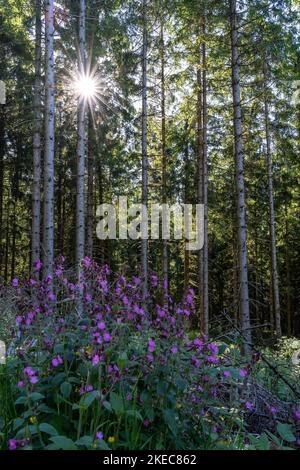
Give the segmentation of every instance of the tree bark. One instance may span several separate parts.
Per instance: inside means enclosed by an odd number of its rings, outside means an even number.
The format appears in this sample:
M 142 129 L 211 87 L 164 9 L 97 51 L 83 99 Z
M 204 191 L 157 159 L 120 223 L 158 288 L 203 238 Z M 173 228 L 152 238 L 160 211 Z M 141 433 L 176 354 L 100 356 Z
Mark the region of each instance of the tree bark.
M 45 144 L 44 167 L 44 204 L 43 237 L 44 259 L 44 276 L 52 275 L 54 254 L 54 146 L 55 142 L 54 131 L 54 118 L 55 94 L 54 71 L 55 67 L 54 54 L 54 4 L 53 0 L 46 0 L 45 19 L 46 58 L 45 77 Z
M 189 159 L 189 155 L 188 132 L 188 120 L 185 123 L 185 142 L 184 155 L 185 159 L 184 164 L 184 203 L 189 205 L 190 201 L 190 193 L 189 188 L 190 184 Z M 186 250 L 186 243 L 188 243 L 188 239 L 184 239 L 184 244 L 184 293 L 186 293 L 188 289 L 190 280 L 190 250 Z
M 161 69 L 161 139 L 162 161 L 162 200 L 163 204 L 167 204 L 167 166 L 166 143 L 166 124 L 165 101 L 165 55 L 164 32 L 164 28 L 163 15 L 160 21 L 160 47 Z M 162 265 L 163 279 L 165 286 L 166 291 L 168 291 L 168 241 L 165 239 L 163 239 L 163 253 Z
M 203 127 L 203 193 L 204 215 L 204 228 L 203 226 L 204 234 L 203 259 L 203 333 L 208 337 L 209 329 L 209 290 L 208 267 L 208 160 L 207 137 L 207 100 L 206 59 L 206 46 L 205 42 L 206 30 L 205 16 L 203 16 L 202 30 L 203 36 L 201 48 L 202 48 L 202 93 L 203 117 L 202 121 Z
M 142 203 L 144 208 L 147 209 L 148 203 L 148 166 L 147 143 L 147 48 L 148 44 L 147 23 L 147 19 L 146 0 L 143 0 L 143 36 L 142 59 Z M 143 297 L 145 302 L 148 294 L 148 239 L 144 235 L 145 238 L 142 238 L 141 253 L 141 258 L 143 285 Z
M 234 125 L 235 159 L 235 167 L 236 197 L 237 219 L 238 260 L 239 272 L 239 304 L 243 335 L 245 340 L 244 345 L 244 352 L 248 354 L 251 350 L 251 341 L 252 343 L 250 324 L 249 296 L 248 279 L 247 254 L 247 234 L 245 204 L 244 171 L 244 159 L 242 129 L 241 104 L 240 91 L 239 64 L 238 37 L 236 5 L 236 0 L 230 0 L 230 14 L 231 36 L 231 54 L 232 82 Z
M 266 63 L 264 63 L 264 68 L 263 72 L 264 76 L 264 113 L 265 127 L 266 147 L 268 174 L 268 191 L 270 238 L 271 250 L 271 274 L 272 290 L 274 311 L 276 334 L 280 338 L 282 334 L 281 325 L 280 302 L 279 293 L 277 260 L 276 239 L 275 220 L 275 216 L 273 192 L 273 168 L 272 161 L 271 142 L 269 118 L 269 108 L 267 96 L 267 76 Z
M 87 254 L 91 259 L 93 255 L 93 238 L 94 216 L 94 163 L 94 158 L 92 140 L 93 128 L 92 117 L 90 114 L 89 119 L 89 126 L 88 130 L 89 134 L 88 141 L 88 179 L 87 202 Z
M 197 150 L 197 204 L 203 204 L 203 155 L 204 157 L 203 149 L 203 106 L 202 73 L 201 69 L 202 65 L 202 49 L 201 44 L 197 51 L 198 53 L 197 76 Z M 199 323 L 200 329 L 204 334 L 204 306 L 203 299 L 204 301 L 203 269 L 204 265 L 203 252 L 203 248 L 201 248 L 198 253 L 198 276 L 199 298 Z
M 78 107 L 78 132 L 77 155 L 77 181 L 76 214 L 76 261 L 78 268 L 84 256 L 85 246 L 85 165 L 86 143 L 86 106 L 83 98 L 79 96 Z M 79 74 L 85 74 L 86 60 L 86 37 L 85 14 L 85 0 L 80 0 L 79 25 Z
M 36 0 L 35 46 L 35 74 L 34 97 L 34 126 L 33 149 L 33 173 L 32 196 L 32 228 L 31 251 L 31 270 L 33 273 L 36 262 L 40 259 L 40 236 L 41 214 L 41 35 L 42 31 L 41 14 L 41 0 Z

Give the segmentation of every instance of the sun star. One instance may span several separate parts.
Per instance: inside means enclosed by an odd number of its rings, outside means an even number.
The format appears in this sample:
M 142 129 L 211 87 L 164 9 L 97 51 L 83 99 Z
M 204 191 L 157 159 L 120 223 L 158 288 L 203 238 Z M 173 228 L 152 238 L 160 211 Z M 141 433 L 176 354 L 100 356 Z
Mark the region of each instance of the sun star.
M 85 100 L 92 100 L 96 98 L 97 94 L 97 82 L 96 78 L 91 75 L 85 74 L 80 74 L 75 78 L 74 85 L 75 92 L 77 96 L 77 97 L 81 98 Z

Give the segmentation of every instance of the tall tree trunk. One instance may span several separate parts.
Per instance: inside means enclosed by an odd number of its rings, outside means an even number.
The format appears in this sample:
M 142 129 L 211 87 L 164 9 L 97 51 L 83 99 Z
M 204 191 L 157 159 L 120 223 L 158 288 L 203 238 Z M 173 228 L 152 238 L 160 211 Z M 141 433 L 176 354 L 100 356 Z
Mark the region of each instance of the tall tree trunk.
M 200 46 L 198 50 L 197 79 L 197 204 L 203 204 L 203 134 L 203 104 L 202 73 L 201 69 L 202 65 L 201 55 L 202 57 L 202 47 Z M 199 299 L 199 322 L 200 330 L 204 333 L 204 314 L 203 293 L 204 293 L 203 286 L 203 248 L 201 248 L 198 253 L 198 277 Z
M 286 267 L 285 265 L 286 273 L 286 303 L 287 325 L 287 335 L 291 337 L 293 330 L 292 313 L 291 308 L 291 285 L 290 266 L 289 240 L 288 242 L 289 233 L 288 214 L 287 208 L 287 204 L 285 201 L 285 259 Z
M 166 143 L 166 124 L 165 101 L 165 55 L 164 32 L 164 21 L 162 15 L 160 22 L 161 29 L 160 30 L 160 47 L 161 69 L 161 138 L 162 160 L 162 200 L 163 204 L 167 204 L 167 166 Z M 163 279 L 165 283 L 166 290 L 168 290 L 168 241 L 165 239 L 163 239 L 163 256 L 162 263 Z
M 34 126 L 33 149 L 33 174 L 32 197 L 32 227 L 31 250 L 31 270 L 33 273 L 36 262 L 40 259 L 40 236 L 41 214 L 41 35 L 42 31 L 41 14 L 41 0 L 36 0 L 35 40 L 35 78 L 34 101 Z
M 16 228 L 17 230 L 16 221 L 16 208 L 17 204 L 16 195 L 14 195 L 13 207 L 12 222 L 12 232 L 11 251 L 11 279 L 13 279 L 15 275 L 15 271 L 16 251 Z
M 188 123 L 186 120 L 185 125 L 185 143 L 184 154 L 185 158 L 184 165 L 184 203 L 189 205 L 190 201 L 190 194 L 189 187 L 190 183 L 189 160 L 189 155 L 188 132 Z M 186 244 L 189 240 L 185 238 L 184 243 L 184 293 L 186 293 L 188 289 L 190 280 L 190 250 L 186 250 Z
M 55 97 L 54 69 L 55 65 L 54 58 L 54 0 L 46 0 L 45 19 L 46 58 L 45 77 L 45 144 L 44 167 L 44 206 L 43 237 L 44 259 L 44 276 L 52 275 L 54 254 L 54 146 L 55 142 L 54 133 L 54 113 Z
M 148 44 L 147 21 L 146 0 L 143 0 L 143 36 L 142 59 L 142 203 L 144 208 L 147 208 L 148 204 L 148 166 L 147 143 L 147 48 Z M 145 302 L 148 294 L 148 239 L 145 237 L 149 234 L 144 234 L 144 238 L 142 238 L 141 253 L 141 262 L 143 282 L 143 295 Z
M 202 121 L 203 127 L 203 193 L 204 215 L 204 235 L 203 258 L 203 333 L 207 336 L 209 332 L 209 290 L 208 267 L 208 162 L 207 139 L 207 91 L 206 68 L 206 46 L 205 42 L 206 30 L 205 16 L 203 16 L 202 30 L 203 38 L 201 47 L 202 49 L 202 93 L 203 97 L 202 101 L 203 109 L 203 117 Z
M 6 226 L 5 243 L 4 266 L 4 279 L 6 283 L 8 280 L 8 263 L 9 259 L 10 243 L 10 210 L 12 197 L 11 190 L 9 187 L 8 193 L 9 199 L 8 197 L 7 208 Z
M 242 125 L 240 93 L 239 64 L 238 41 L 237 19 L 236 6 L 236 0 L 230 0 L 230 18 L 231 32 L 232 86 L 233 100 L 234 122 L 235 160 L 236 199 L 237 217 L 238 262 L 239 270 L 239 305 L 242 324 L 243 335 L 245 340 L 244 345 L 244 352 L 248 354 L 251 350 L 251 335 L 250 322 L 249 299 L 247 256 L 247 230 L 246 225 L 245 202 L 244 173 L 244 161 L 243 148 Z
M 97 185 L 99 189 L 99 193 L 98 200 L 100 205 L 104 204 L 103 191 L 103 173 L 102 158 L 101 154 L 98 154 L 98 158 L 99 158 L 97 166 L 97 174 L 98 176 L 97 181 Z M 105 260 L 105 240 L 101 240 L 99 239 L 98 241 L 100 249 L 100 261 L 102 265 L 104 264 Z M 97 150 L 99 153 L 99 147 L 97 143 Z
M 79 268 L 81 262 L 84 257 L 85 243 L 85 164 L 86 142 L 86 104 L 83 97 L 79 97 L 78 106 L 78 133 L 77 156 L 77 186 L 76 209 L 76 262 Z M 79 25 L 79 73 L 83 75 L 86 71 L 86 40 L 85 11 L 86 7 L 85 0 L 80 0 Z
M 267 76 L 266 63 L 264 63 L 264 68 L 263 72 L 264 76 L 264 115 L 265 125 L 266 147 L 267 158 L 268 176 L 268 191 L 269 213 L 270 236 L 271 250 L 271 276 L 273 300 L 275 321 L 276 333 L 279 338 L 282 335 L 281 326 L 280 301 L 279 296 L 278 273 L 277 262 L 276 239 L 275 222 L 275 215 L 273 193 L 273 171 L 271 147 L 271 142 L 269 118 L 269 109 L 267 95 Z
M 62 155 L 62 110 L 61 105 L 59 102 L 58 119 L 58 125 L 59 123 L 58 129 L 59 129 L 57 150 L 58 156 L 57 160 L 58 162 L 58 173 L 57 196 L 57 247 L 59 255 L 63 255 L 63 224 L 64 226 L 63 210 L 64 186 L 63 188 L 64 172 L 64 161 Z
M 1 277 L 3 260 L 4 256 L 4 245 L 2 242 L 4 238 L 3 227 L 3 213 L 4 191 L 4 165 L 5 143 L 5 117 L 4 110 L 1 109 L 3 107 L 0 107 L 0 277 Z
M 92 136 L 93 132 L 93 126 L 92 117 L 90 114 L 89 119 L 89 125 L 88 130 L 89 134 L 88 141 L 88 179 L 87 202 L 87 255 L 92 258 L 93 254 L 93 238 L 94 216 L 94 152 Z

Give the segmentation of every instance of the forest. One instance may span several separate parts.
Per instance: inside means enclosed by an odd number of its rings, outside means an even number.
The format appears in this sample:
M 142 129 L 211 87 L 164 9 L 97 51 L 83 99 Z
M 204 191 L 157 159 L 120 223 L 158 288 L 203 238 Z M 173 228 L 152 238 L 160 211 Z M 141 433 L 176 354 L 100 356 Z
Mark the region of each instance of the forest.
M 0 0 L 0 451 L 42 450 L 111 451 L 295 450 L 300 448 L 300 185 L 300 107 L 300 0 Z

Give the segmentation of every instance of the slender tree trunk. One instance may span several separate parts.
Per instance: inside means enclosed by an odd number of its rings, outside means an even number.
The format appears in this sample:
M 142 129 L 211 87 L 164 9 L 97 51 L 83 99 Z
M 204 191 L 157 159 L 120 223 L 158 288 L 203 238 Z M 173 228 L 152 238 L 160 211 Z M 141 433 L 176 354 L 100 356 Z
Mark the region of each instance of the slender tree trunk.
M 7 208 L 6 229 L 5 250 L 4 275 L 4 279 L 6 283 L 8 280 L 8 263 L 9 259 L 10 243 L 10 207 L 11 203 L 10 202 L 12 198 L 11 190 L 9 189 L 8 193 L 9 197 L 9 199 L 7 204 Z
M 233 99 L 234 121 L 234 139 L 235 143 L 236 195 L 237 219 L 237 229 L 239 272 L 239 305 L 242 324 L 243 335 L 245 339 L 244 349 L 245 353 L 249 353 L 251 349 L 251 338 L 248 281 L 247 254 L 247 230 L 246 225 L 245 202 L 244 173 L 244 161 L 243 148 L 242 125 L 240 93 L 239 64 L 238 41 L 237 19 L 236 6 L 236 0 L 230 0 L 231 45 L 232 63 L 232 85 Z
M 32 197 L 32 223 L 31 266 L 31 270 L 33 273 L 36 262 L 40 259 L 40 237 L 41 215 L 41 129 L 42 125 L 41 120 L 41 35 L 42 31 L 41 14 L 41 0 L 36 0 L 36 12 L 35 35 L 35 78 L 34 101 L 34 126 L 33 149 L 33 174 Z
M 206 46 L 205 41 L 206 31 L 205 16 L 203 16 L 202 30 L 203 38 L 201 46 L 202 50 L 202 93 L 203 97 L 202 101 L 203 109 L 203 117 L 202 121 L 203 127 L 203 193 L 204 215 L 204 235 L 203 258 L 203 333 L 208 337 L 209 329 L 209 290 L 208 267 L 208 161 L 207 138 L 207 91 L 206 68 Z
M 77 156 L 77 186 L 76 209 L 76 261 L 80 273 L 79 265 L 84 257 L 85 243 L 85 164 L 86 142 L 86 108 L 84 99 L 79 96 L 78 109 L 78 133 Z M 86 44 L 85 7 L 86 9 L 85 0 L 80 0 L 79 25 L 79 74 L 85 74 L 86 60 L 86 54 L 85 50 Z
M 5 116 L 4 112 L 0 107 L 0 276 L 1 278 L 4 250 L 3 250 L 5 244 L 1 244 L 4 237 L 3 228 L 3 212 L 4 190 L 4 164 L 5 142 Z
M 184 171 L 185 175 L 184 188 L 184 203 L 189 205 L 190 200 L 190 196 L 189 187 L 190 183 L 189 164 L 189 156 L 188 133 L 188 123 L 186 120 L 185 127 L 185 140 L 186 138 L 185 147 L 185 165 Z M 184 293 L 186 293 L 188 289 L 189 285 L 190 277 L 190 250 L 186 250 L 186 244 L 188 241 L 188 239 L 185 239 L 184 244 Z
M 202 57 L 202 47 L 200 46 L 198 51 L 199 57 L 197 67 L 197 204 L 203 204 L 203 155 L 204 157 L 203 148 L 203 105 L 202 74 L 201 70 L 202 64 L 201 55 Z M 199 298 L 199 323 L 200 329 L 204 334 L 204 305 L 203 301 L 204 299 L 203 292 L 204 294 L 203 283 L 203 269 L 204 265 L 203 252 L 203 248 L 201 248 L 198 253 L 198 276 Z
M 15 269 L 16 251 L 16 228 L 17 230 L 16 223 L 16 208 L 17 204 L 16 199 L 16 194 L 14 197 L 13 205 L 12 224 L 12 233 L 11 252 L 11 279 L 13 279 L 15 275 Z
M 92 258 L 93 254 L 93 238 L 94 216 L 94 203 L 93 205 L 94 199 L 94 163 L 93 142 L 92 138 L 93 130 L 92 116 L 90 114 L 89 119 L 89 125 L 88 132 L 89 130 L 88 145 L 88 178 L 87 211 L 87 255 Z
M 269 213 L 270 236 L 271 250 L 271 276 L 273 299 L 275 321 L 276 333 L 279 338 L 282 335 L 281 326 L 280 301 L 279 296 L 278 273 L 277 262 L 276 239 L 275 222 L 275 215 L 273 193 L 273 168 L 272 161 L 271 142 L 269 118 L 269 109 L 267 97 L 267 90 L 266 63 L 264 63 L 264 114 L 265 124 L 266 146 L 267 155 L 268 177 L 268 191 Z
M 62 156 L 62 110 L 60 105 L 59 108 L 59 125 L 58 144 L 57 148 L 58 154 L 58 173 L 57 196 L 57 246 L 59 255 L 63 255 L 63 226 L 64 222 L 63 213 L 63 194 L 64 190 L 63 186 L 64 172 L 64 162 Z
M 163 204 L 167 204 L 167 166 L 166 143 L 166 124 L 165 101 L 165 55 L 164 32 L 164 26 L 163 17 L 161 17 L 160 44 L 161 68 L 161 134 L 162 156 L 162 200 Z M 163 269 L 163 279 L 165 283 L 166 290 L 168 290 L 168 241 L 165 239 L 163 239 L 163 257 L 162 261 Z
M 104 201 L 103 194 L 103 170 L 101 154 L 98 155 L 99 158 L 97 167 L 97 171 L 98 177 L 97 179 L 99 191 L 99 204 L 102 205 Z M 105 240 L 100 240 L 98 241 L 100 248 L 100 261 L 102 265 L 104 264 L 105 260 Z M 97 151 L 99 151 L 99 147 L 97 144 Z
M 147 143 L 147 48 L 148 44 L 147 21 L 146 0 L 143 0 L 143 37 L 142 60 L 142 203 L 144 208 L 146 209 L 148 205 L 148 166 Z M 143 283 L 143 296 L 146 301 L 148 293 L 148 239 L 145 237 L 149 234 L 144 234 L 144 238 L 142 239 L 141 254 L 141 259 Z
M 54 117 L 55 93 L 54 70 L 55 66 L 54 59 L 54 0 L 46 0 L 45 19 L 46 58 L 45 77 L 45 144 L 44 167 L 44 206 L 43 237 L 44 259 L 44 276 L 52 275 L 54 254 L 54 146 L 55 142 L 54 133 Z
M 285 201 L 285 259 L 286 267 L 285 265 L 286 273 L 286 301 L 287 323 L 287 335 L 291 337 L 293 330 L 292 316 L 291 305 L 291 291 L 290 260 L 289 245 L 288 238 L 289 234 L 288 217 L 287 205 Z

